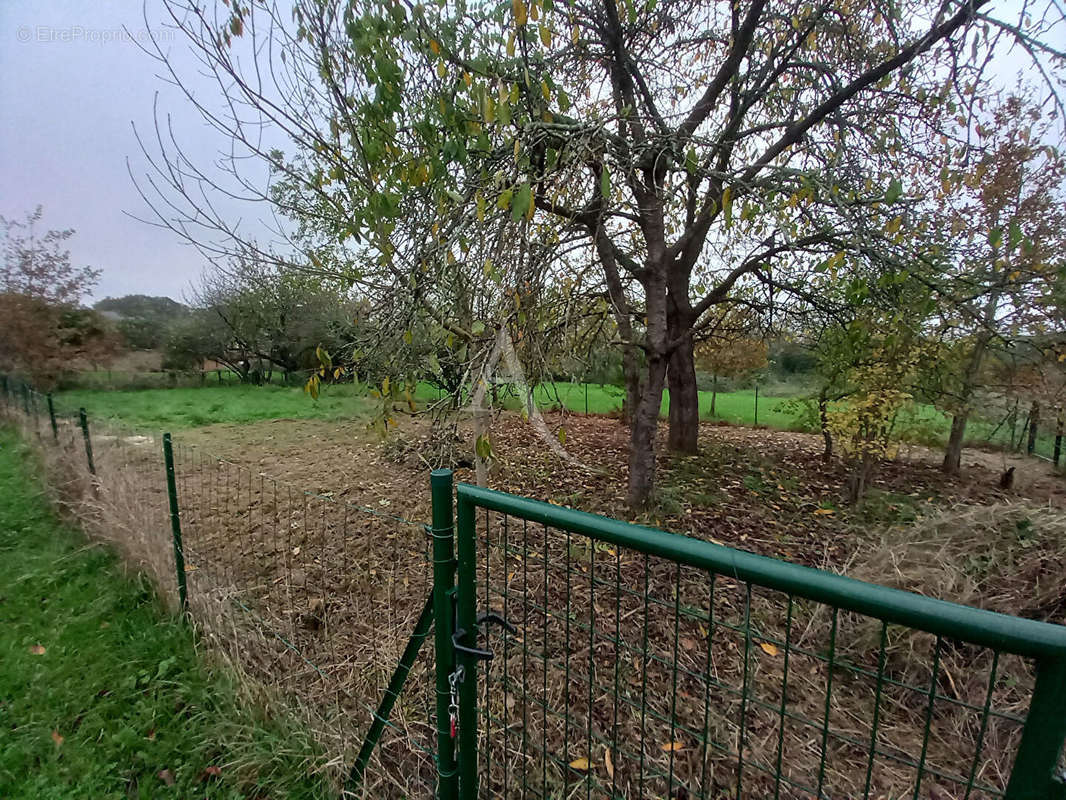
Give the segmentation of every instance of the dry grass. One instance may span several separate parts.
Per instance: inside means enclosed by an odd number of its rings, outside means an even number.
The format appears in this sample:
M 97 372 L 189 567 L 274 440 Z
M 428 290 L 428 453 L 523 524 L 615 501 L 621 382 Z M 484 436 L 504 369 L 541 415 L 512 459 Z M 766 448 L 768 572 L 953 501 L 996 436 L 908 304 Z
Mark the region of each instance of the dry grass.
M 990 652 L 888 627 L 882 656 L 880 623 L 824 608 L 724 578 L 710 576 L 661 560 L 593 545 L 579 537 L 495 517 L 482 519 L 479 606 L 500 610 L 520 628 L 515 637 L 488 637 L 498 656 L 481 675 L 483 796 L 590 797 L 810 797 L 820 786 L 825 796 L 852 797 L 872 797 L 912 794 L 922 749 L 926 754 L 921 797 L 963 798 L 972 762 L 979 787 L 971 798 L 996 796 L 1004 787 L 1033 678 L 1023 661 L 1002 656 L 989 692 Z M 298 711 L 329 754 L 323 768 L 340 778 L 351 763 L 431 586 L 426 538 L 420 526 L 391 515 L 395 507 L 356 486 L 340 497 L 306 493 L 273 480 L 260 468 L 241 466 L 178 442 L 175 454 L 193 618 L 254 695 Z M 950 599 L 1059 621 L 1063 619 L 1066 524 L 1062 513 L 1018 504 L 958 508 L 888 532 L 858 549 L 849 574 Z M 164 597 L 176 597 L 160 442 L 124 430 L 95 431 L 96 480 L 85 471 L 80 431 L 68 422 L 60 428 L 58 448 L 41 436 L 58 499 L 96 536 L 117 545 L 131 565 L 154 576 Z M 433 781 L 433 699 L 431 638 L 406 685 L 360 797 L 429 797 Z M 883 684 L 874 735 L 875 702 L 879 673 Z M 986 701 L 995 714 L 982 724 Z M 780 752 L 782 782 L 774 779 Z

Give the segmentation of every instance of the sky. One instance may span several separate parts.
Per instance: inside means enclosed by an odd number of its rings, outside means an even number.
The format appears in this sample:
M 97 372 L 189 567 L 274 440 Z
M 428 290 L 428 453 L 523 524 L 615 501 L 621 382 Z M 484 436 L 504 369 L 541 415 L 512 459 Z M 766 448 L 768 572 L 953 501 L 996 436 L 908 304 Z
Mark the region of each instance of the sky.
M 129 177 L 127 158 L 134 173 L 144 174 L 146 165 L 132 128 L 153 136 L 153 101 L 158 91 L 161 110 L 173 112 L 184 144 L 206 161 L 217 151 L 217 139 L 187 108 L 175 89 L 160 79 L 158 65 L 139 49 L 136 39 L 154 36 L 187 64 L 192 64 L 183 43 L 157 20 L 145 25 L 141 0 L 0 0 L 0 216 L 17 219 L 42 204 L 46 228 L 74 228 L 77 234 L 68 242 L 74 264 L 104 270 L 90 301 L 132 293 L 165 295 L 182 301 L 206 265 L 202 256 L 171 232 L 140 222 L 130 216 L 152 217 Z
M 164 295 L 183 301 L 207 264 L 201 255 L 171 232 L 134 219 L 153 217 L 130 178 L 127 159 L 134 174 L 142 177 L 147 166 L 132 129 L 153 137 L 153 103 L 157 96 L 161 113 L 171 113 L 180 142 L 200 165 L 213 161 L 222 144 L 215 133 L 193 114 L 176 88 L 161 80 L 159 66 L 137 44 L 153 36 L 171 53 L 181 73 L 194 76 L 188 84 L 194 92 L 207 93 L 218 88 L 195 76 L 194 65 L 179 34 L 163 26 L 157 9 L 146 24 L 142 0 L 0 0 L 0 216 L 17 219 L 42 204 L 47 228 L 74 228 L 77 234 L 68 242 L 75 265 L 103 269 L 102 278 L 89 301 L 132 293 Z M 1004 84 L 1013 84 L 1020 54 L 1012 54 L 1003 61 Z M 251 222 L 266 215 L 263 209 L 240 209 Z M 149 10 L 158 4 L 148 0 Z

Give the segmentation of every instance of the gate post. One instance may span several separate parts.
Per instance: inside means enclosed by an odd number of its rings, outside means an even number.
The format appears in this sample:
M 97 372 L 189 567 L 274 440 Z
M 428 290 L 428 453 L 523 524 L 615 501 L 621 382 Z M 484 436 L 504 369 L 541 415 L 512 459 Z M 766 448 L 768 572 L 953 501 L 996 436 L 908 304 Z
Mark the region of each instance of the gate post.
M 1066 736 L 1066 659 L 1042 660 L 1037 665 L 1036 681 L 1028 713 L 1004 797 L 1010 800 L 1040 800 L 1062 796 L 1063 785 L 1055 774 Z
M 477 707 L 477 660 L 472 651 L 477 648 L 476 569 L 475 506 L 469 499 L 460 495 L 457 504 L 457 543 L 458 557 L 457 614 L 456 627 L 465 632 L 465 640 L 461 643 L 470 649 L 466 652 L 460 652 L 457 658 L 459 668 L 463 670 L 459 691 L 459 785 L 462 798 L 472 800 L 478 797 L 478 775 L 477 742 L 478 730 Z
M 436 469 L 431 472 L 433 579 L 434 630 L 436 685 L 437 746 L 437 784 L 436 797 L 440 800 L 457 800 L 459 796 L 455 744 L 450 723 L 451 707 L 450 679 L 455 670 L 455 654 L 451 635 L 455 629 L 453 606 L 455 573 L 453 507 L 453 472 L 447 469 Z

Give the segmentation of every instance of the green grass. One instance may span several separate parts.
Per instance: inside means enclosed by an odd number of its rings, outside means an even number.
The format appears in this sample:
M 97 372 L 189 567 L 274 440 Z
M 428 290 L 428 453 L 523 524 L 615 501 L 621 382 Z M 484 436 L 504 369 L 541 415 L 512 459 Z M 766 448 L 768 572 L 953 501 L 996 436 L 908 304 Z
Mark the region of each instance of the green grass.
M 130 424 L 157 429 L 163 427 L 175 429 L 218 423 L 244 423 L 278 418 L 321 419 L 329 420 L 357 418 L 366 414 L 371 407 L 371 402 L 362 389 L 349 384 L 325 386 L 318 400 L 313 400 L 299 387 L 241 385 L 123 391 L 97 390 L 72 390 L 56 395 L 57 413 L 74 414 L 79 407 L 85 407 L 91 419 L 118 419 Z
M 375 406 L 365 386 L 342 384 L 324 386 L 318 400 L 313 400 L 298 387 L 237 385 L 209 385 L 204 387 L 132 390 L 72 390 L 56 394 L 58 412 L 72 414 L 83 405 L 94 419 L 116 419 L 139 427 L 179 429 L 217 423 L 241 423 L 280 418 L 337 420 L 367 417 Z M 541 409 L 565 408 L 574 413 L 608 414 L 621 410 L 624 396 L 623 388 L 606 385 L 559 382 L 537 385 L 534 396 Z M 718 393 L 714 416 L 710 412 L 712 392 L 699 392 L 700 418 L 750 426 L 756 422 L 754 389 Z M 945 443 L 951 424 L 946 416 L 929 405 L 918 405 L 900 424 L 906 426 L 906 440 L 936 447 Z M 786 404 L 789 398 L 759 394 L 757 423 L 786 430 L 803 430 L 803 426 Z M 984 443 L 997 426 L 974 417 L 968 429 L 968 441 Z M 419 383 L 414 399 L 423 404 L 438 400 L 439 390 L 431 383 Z M 1052 455 L 1054 437 L 1045 426 L 1038 438 L 1036 452 L 1048 459 Z M 515 411 L 522 406 L 519 397 L 500 388 L 497 402 Z M 995 444 L 1004 445 L 1009 434 L 1005 425 L 996 433 Z M 664 392 L 661 414 L 665 419 L 668 412 L 669 392 Z
M 0 797 L 30 799 L 328 797 L 325 780 L 307 773 L 315 751 L 305 731 L 254 711 L 227 676 L 200 663 L 190 628 L 163 612 L 146 580 L 127 580 L 110 552 L 87 541 L 56 518 L 44 497 L 37 460 L 9 429 L 0 431 Z M 217 777 L 204 772 L 210 767 L 220 769 Z

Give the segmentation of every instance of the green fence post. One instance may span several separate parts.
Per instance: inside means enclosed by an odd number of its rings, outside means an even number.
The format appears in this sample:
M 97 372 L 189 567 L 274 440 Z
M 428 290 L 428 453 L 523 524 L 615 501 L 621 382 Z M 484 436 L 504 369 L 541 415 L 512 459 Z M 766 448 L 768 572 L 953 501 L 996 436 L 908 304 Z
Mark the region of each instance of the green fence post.
M 180 610 L 183 615 L 188 614 L 188 600 L 187 583 L 181 527 L 174 464 L 172 442 L 170 433 L 164 433 L 163 440 L 163 446 L 173 543 L 175 567 L 178 589 Z
M 91 474 L 95 476 L 96 473 L 86 411 L 84 407 L 79 409 L 80 426 L 82 430 L 88 467 Z
M 53 432 L 54 441 L 58 442 L 58 434 L 57 423 L 55 414 L 53 397 L 51 393 L 47 393 L 47 402 L 50 420 L 51 428 Z
M 477 709 L 477 660 L 470 652 L 460 652 L 457 657 L 457 668 L 462 669 L 462 681 L 459 685 L 458 739 L 459 743 L 459 781 L 460 797 L 466 800 L 475 800 L 478 796 L 477 738 L 478 732 Z M 457 605 L 456 627 L 465 633 L 463 644 L 469 648 L 477 648 L 476 591 L 476 556 L 475 505 L 460 495 L 457 507 L 457 524 L 456 531 L 458 560 Z
M 1005 800 L 1043 800 L 1066 794 L 1066 790 L 1054 775 L 1066 736 L 1066 659 L 1039 661 L 1034 689 L 1021 739 L 1005 794 Z
M 455 571 L 453 509 L 453 472 L 447 469 L 438 469 L 431 472 L 433 574 L 434 578 L 434 629 L 436 684 L 437 744 L 437 800 L 458 800 L 458 775 L 455 754 L 455 741 L 452 737 L 451 720 L 450 679 L 455 671 L 455 654 L 451 635 L 455 629 L 453 607 Z

